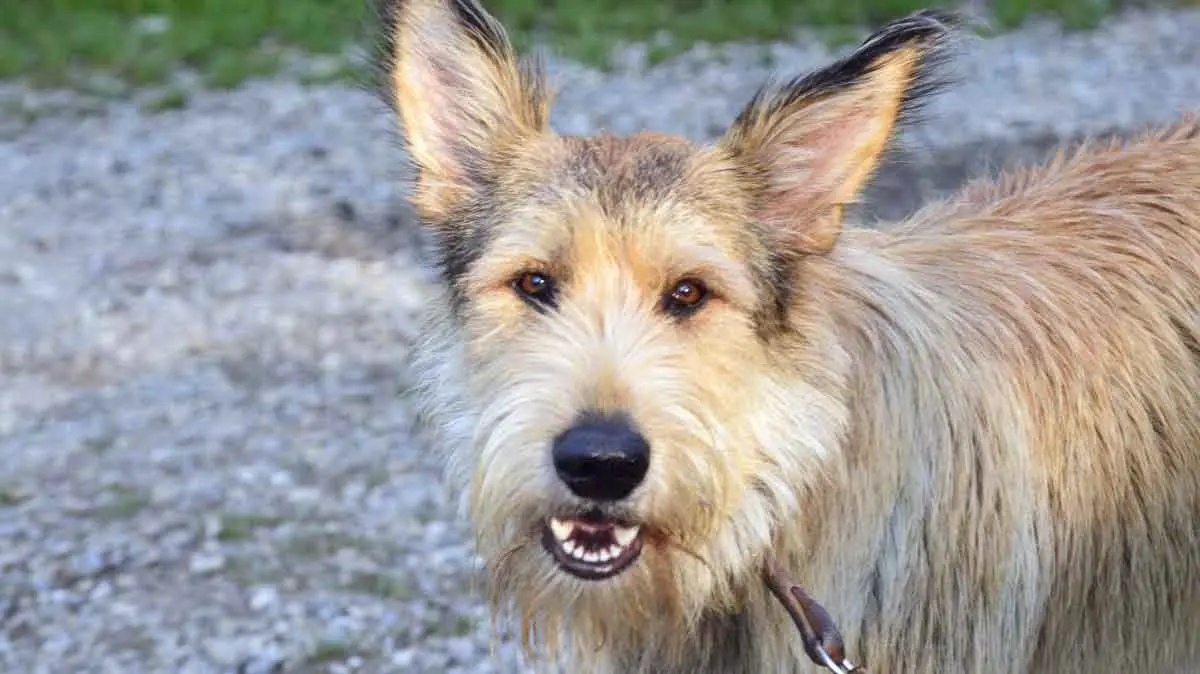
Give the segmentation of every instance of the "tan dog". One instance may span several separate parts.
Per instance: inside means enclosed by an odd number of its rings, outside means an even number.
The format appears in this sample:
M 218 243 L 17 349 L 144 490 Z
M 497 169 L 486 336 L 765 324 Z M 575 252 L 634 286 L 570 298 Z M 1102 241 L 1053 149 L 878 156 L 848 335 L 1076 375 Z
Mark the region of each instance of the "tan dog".
M 942 15 L 924 12 L 884 27 L 844 61 L 756 96 L 721 141 L 707 147 L 664 136 L 565 138 L 548 129 L 548 96 L 538 69 L 518 63 L 501 27 L 472 0 L 407 0 L 386 3 L 388 88 L 417 164 L 413 201 L 437 244 L 444 291 L 433 300 L 416 364 L 425 414 L 434 423 L 487 565 L 496 609 L 515 609 L 531 653 L 566 656 L 570 673 L 765 674 L 814 671 L 784 610 L 768 596 L 758 572 L 771 549 L 841 624 L 851 659 L 883 673 L 1164 672 L 1200 664 L 1200 123 L 1194 118 L 1125 146 L 1093 146 L 1039 168 L 976 185 L 888 230 L 844 229 L 840 213 L 868 179 L 897 124 L 929 93 L 949 30 Z

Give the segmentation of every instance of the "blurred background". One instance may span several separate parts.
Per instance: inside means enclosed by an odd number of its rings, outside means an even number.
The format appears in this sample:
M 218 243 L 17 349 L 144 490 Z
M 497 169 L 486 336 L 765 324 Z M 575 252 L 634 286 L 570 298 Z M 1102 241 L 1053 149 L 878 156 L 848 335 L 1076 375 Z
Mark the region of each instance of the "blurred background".
M 505 639 L 493 652 L 467 533 L 439 485 L 433 452 L 413 431 L 404 365 L 427 288 L 421 240 L 404 200 L 403 159 L 394 119 L 374 92 L 363 58 L 372 45 L 365 0 L 0 0 L 0 672 L 7 674 L 247 674 L 339 672 L 519 672 L 514 650 Z M 566 0 L 483 0 L 523 49 L 545 49 L 558 96 L 552 122 L 564 132 L 661 130 L 705 141 L 720 133 L 769 74 L 794 75 L 826 64 L 884 21 L 926 6 L 951 6 L 980 19 L 952 65 L 957 84 L 933 102 L 923 123 L 904 132 L 857 214 L 866 222 L 901 217 L 925 201 L 1000 166 L 1040 159 L 1057 146 L 1092 134 L 1127 135 L 1200 107 L 1200 8 L 1196 1 L 996 0 L 949 5 L 922 0 Z

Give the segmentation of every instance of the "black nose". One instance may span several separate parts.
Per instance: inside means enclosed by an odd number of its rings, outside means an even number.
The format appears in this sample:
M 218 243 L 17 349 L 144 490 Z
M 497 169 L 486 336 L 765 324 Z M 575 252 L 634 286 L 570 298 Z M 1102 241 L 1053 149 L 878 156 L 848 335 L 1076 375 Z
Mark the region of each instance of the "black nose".
M 593 417 L 582 420 L 559 435 L 553 443 L 553 460 L 558 475 L 573 493 L 582 498 L 605 501 L 615 501 L 626 497 L 640 484 L 647 472 L 649 464 L 649 444 L 628 419 L 620 417 Z

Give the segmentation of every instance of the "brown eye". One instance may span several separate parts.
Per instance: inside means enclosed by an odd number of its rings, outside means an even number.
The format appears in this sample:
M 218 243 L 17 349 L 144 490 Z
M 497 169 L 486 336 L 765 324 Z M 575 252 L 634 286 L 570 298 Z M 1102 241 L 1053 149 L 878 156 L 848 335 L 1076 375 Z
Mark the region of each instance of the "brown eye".
M 513 287 L 526 301 L 541 305 L 552 302 L 554 289 L 549 277 L 539 272 L 525 272 L 513 281 Z
M 708 297 L 708 290 L 701 281 L 693 279 L 685 279 L 676 284 L 666 299 L 665 307 L 668 312 L 677 315 L 685 315 L 698 309 Z

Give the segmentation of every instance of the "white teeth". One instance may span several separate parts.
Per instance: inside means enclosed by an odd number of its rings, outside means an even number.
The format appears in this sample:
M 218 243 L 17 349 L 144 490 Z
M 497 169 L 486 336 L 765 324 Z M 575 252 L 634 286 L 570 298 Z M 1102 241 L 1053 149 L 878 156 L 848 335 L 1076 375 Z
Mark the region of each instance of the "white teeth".
M 606 565 L 624 555 L 640 533 L 640 527 L 611 526 L 612 541 L 608 546 L 598 549 L 590 549 L 582 542 L 574 538 L 582 532 L 591 535 L 598 534 L 602 529 L 598 527 L 591 528 L 585 523 L 577 523 L 551 517 L 549 521 L 549 527 L 561 550 L 567 555 L 579 561 L 595 565 Z
M 564 542 L 568 540 L 573 532 L 574 528 L 571 524 L 562 521 L 556 518 L 550 518 L 550 526 L 553 534 L 560 542 Z
M 613 532 L 614 538 L 620 547 L 624 548 L 629 546 L 635 539 L 639 532 L 639 527 L 627 527 L 615 526 Z

